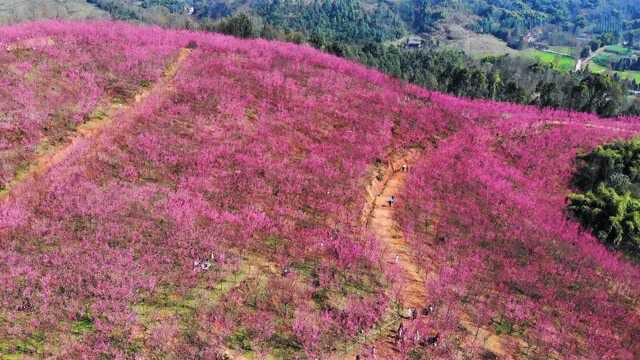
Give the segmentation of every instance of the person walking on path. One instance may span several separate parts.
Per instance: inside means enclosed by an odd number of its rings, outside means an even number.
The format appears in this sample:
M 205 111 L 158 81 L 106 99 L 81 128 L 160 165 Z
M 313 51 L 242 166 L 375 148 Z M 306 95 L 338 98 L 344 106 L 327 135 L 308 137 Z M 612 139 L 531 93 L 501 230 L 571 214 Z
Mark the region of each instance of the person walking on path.
M 395 205 L 396 199 L 394 195 L 391 195 L 387 200 L 388 206 L 391 207 L 392 207 L 394 203 Z

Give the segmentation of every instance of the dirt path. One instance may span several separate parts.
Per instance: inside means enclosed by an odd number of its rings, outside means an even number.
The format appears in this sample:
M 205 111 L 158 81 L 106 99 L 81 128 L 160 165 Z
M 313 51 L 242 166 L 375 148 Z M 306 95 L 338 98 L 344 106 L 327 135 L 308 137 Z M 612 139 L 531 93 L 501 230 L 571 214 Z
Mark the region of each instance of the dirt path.
M 367 201 L 363 210 L 362 221 L 365 231 L 374 234 L 383 247 L 384 251 L 383 260 L 386 267 L 397 269 L 397 277 L 394 281 L 397 293 L 398 301 L 402 309 L 419 308 L 426 306 L 427 300 L 425 285 L 426 275 L 414 258 L 414 254 L 406 240 L 398 224 L 394 219 L 394 207 L 388 205 L 387 200 L 392 196 L 396 196 L 401 192 L 406 180 L 408 173 L 401 170 L 403 165 L 411 166 L 419 156 L 419 152 L 415 149 L 402 154 L 393 156 L 387 165 L 378 169 L 367 188 Z M 395 328 L 375 342 L 376 357 L 382 359 L 393 359 L 398 357 L 394 339 Z
M 0 200 L 6 198 L 18 187 L 32 179 L 36 179 L 44 174 L 55 165 L 63 161 L 70 153 L 87 139 L 96 137 L 112 125 L 118 115 L 130 112 L 152 94 L 157 94 L 167 90 L 170 86 L 180 67 L 191 53 L 191 49 L 183 48 L 179 52 L 175 59 L 167 65 L 161 78 L 152 86 L 139 92 L 130 104 L 113 103 L 109 104 L 106 109 L 101 109 L 101 115 L 96 115 L 77 127 L 66 142 L 55 146 L 49 145 L 49 140 L 45 139 L 41 142 L 39 153 L 27 168 L 15 175 L 14 179 L 6 185 L 5 189 L 0 192 Z
M 585 59 L 582 59 L 578 58 L 576 64 L 574 71 L 574 72 L 578 72 L 584 70 L 594 58 L 602 53 L 605 49 L 605 47 L 602 47 L 598 49 Z
M 583 126 L 587 128 L 600 129 L 608 130 L 613 131 L 631 133 L 636 133 L 637 130 L 615 127 L 600 125 L 589 123 L 584 123 L 564 121 L 547 121 L 539 123 L 543 126 L 546 125 L 551 125 L 574 126 Z
M 394 219 L 395 209 L 387 204 L 387 199 L 392 196 L 396 196 L 402 191 L 408 173 L 401 171 L 402 164 L 411 165 L 418 156 L 418 152 L 410 152 L 393 160 L 385 170 L 379 191 L 373 199 L 373 207 L 365 224 L 368 231 L 375 235 L 384 247 L 384 262 L 389 267 L 398 267 L 399 272 L 397 281 L 401 284 L 398 295 L 400 304 L 405 308 L 415 308 L 424 306 L 426 301 L 425 284 L 425 274 L 416 263 L 413 252 L 406 241 L 399 225 Z

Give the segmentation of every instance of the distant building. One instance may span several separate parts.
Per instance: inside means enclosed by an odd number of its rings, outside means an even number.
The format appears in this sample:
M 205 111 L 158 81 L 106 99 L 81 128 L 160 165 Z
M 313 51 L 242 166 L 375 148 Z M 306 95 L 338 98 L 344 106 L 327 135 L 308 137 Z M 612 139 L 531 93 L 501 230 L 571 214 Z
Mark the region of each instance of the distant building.
M 535 42 L 536 40 L 536 38 L 533 33 L 530 32 L 524 36 L 523 41 L 525 44 L 529 44 Z
M 409 37 L 405 43 L 403 48 L 410 49 L 415 49 L 422 48 L 424 41 L 422 38 L 418 37 Z
M 546 43 L 535 41 L 529 44 L 534 48 L 538 50 L 547 50 L 548 47 Z
M 528 32 L 522 39 L 524 44 L 532 44 L 538 42 L 538 37 L 542 34 L 542 30 L 540 29 L 536 29 Z

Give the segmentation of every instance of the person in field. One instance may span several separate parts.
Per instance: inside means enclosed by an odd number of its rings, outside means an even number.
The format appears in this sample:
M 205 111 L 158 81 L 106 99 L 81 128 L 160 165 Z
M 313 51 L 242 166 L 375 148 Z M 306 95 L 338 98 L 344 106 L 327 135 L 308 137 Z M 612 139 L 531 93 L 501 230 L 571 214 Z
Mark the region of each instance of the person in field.
M 397 330 L 396 335 L 395 342 L 396 340 L 396 346 L 398 346 L 402 344 L 404 340 L 405 332 L 405 330 L 402 322 L 401 322 Z
M 439 339 L 439 333 L 437 333 L 433 336 L 428 337 L 420 344 L 424 347 L 431 346 L 437 346 Z
M 423 309 L 422 314 L 426 316 L 432 314 L 435 309 L 434 305 L 433 304 L 429 304 L 426 308 Z
M 282 277 L 287 277 L 290 273 L 291 270 L 290 269 L 288 266 L 285 266 L 282 271 L 281 274 Z
M 394 195 L 391 195 L 387 200 L 388 205 L 389 207 L 393 206 L 394 203 L 395 205 L 396 199 Z
M 418 314 L 418 313 L 417 309 L 413 308 L 411 310 L 411 319 L 414 320 L 417 318 Z

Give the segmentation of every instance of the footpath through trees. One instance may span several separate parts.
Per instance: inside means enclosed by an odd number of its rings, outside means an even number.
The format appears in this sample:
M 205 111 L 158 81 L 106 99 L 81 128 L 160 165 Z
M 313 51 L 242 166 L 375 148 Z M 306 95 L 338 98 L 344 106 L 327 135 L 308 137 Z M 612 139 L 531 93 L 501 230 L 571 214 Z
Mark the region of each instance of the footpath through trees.
M 111 126 L 119 115 L 131 112 L 152 95 L 156 95 L 167 91 L 181 66 L 193 50 L 183 47 L 176 57 L 166 67 L 160 80 L 150 87 L 143 90 L 136 94 L 134 100 L 127 104 L 123 104 L 119 102 L 111 102 L 106 109 L 96 109 L 95 114 L 99 114 L 92 117 L 77 127 L 69 140 L 58 146 L 49 147 L 36 157 L 26 169 L 17 174 L 0 193 L 0 200 L 9 196 L 16 187 L 21 186 L 31 180 L 35 180 L 47 173 L 49 169 L 65 160 L 72 151 L 85 143 L 87 139 L 95 138 Z M 47 139 L 43 139 L 43 143 L 47 144 Z

